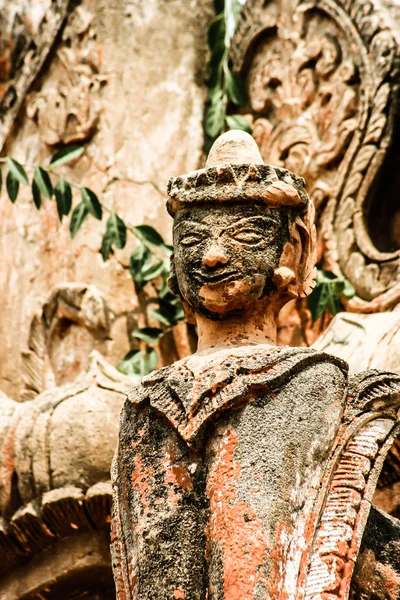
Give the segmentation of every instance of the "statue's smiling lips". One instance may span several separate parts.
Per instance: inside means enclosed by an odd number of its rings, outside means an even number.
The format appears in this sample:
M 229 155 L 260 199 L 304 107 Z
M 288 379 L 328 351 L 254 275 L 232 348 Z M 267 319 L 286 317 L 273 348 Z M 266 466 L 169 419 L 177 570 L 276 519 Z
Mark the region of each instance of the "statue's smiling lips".
M 224 283 L 232 280 L 241 278 L 242 276 L 238 270 L 226 269 L 220 270 L 213 272 L 205 273 L 201 271 L 193 271 L 193 277 L 202 285 L 210 285 Z

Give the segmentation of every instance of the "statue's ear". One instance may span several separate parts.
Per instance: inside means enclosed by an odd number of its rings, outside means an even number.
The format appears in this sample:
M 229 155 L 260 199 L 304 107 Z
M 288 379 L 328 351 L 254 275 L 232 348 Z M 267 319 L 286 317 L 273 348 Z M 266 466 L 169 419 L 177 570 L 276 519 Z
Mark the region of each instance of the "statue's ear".
M 286 267 L 294 272 L 294 277 L 287 287 L 287 292 L 290 298 L 306 297 L 313 290 L 316 273 L 315 265 L 316 259 L 316 231 L 314 223 L 314 205 L 309 201 L 306 213 L 301 216 L 297 215 L 291 225 L 290 238 L 284 246 L 280 262 L 279 267 Z
M 175 294 L 180 296 L 180 292 L 177 279 L 175 263 L 174 257 L 174 253 L 170 257 L 170 274 L 168 280 L 168 285 L 171 291 Z
M 185 300 L 182 295 L 179 288 L 174 257 L 173 253 L 170 258 L 170 275 L 168 279 L 168 285 L 170 289 L 174 294 L 179 295 L 183 306 L 185 317 L 188 323 L 196 325 L 195 315 L 193 310 Z

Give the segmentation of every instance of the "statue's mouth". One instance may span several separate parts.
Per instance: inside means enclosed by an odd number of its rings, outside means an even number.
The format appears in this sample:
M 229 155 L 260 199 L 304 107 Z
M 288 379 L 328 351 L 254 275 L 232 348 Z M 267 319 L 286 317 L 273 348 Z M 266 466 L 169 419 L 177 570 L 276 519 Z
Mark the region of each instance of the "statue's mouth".
M 240 276 L 239 272 L 236 270 L 220 270 L 216 272 L 205 273 L 200 271 L 195 271 L 193 274 L 194 278 L 202 285 L 206 284 L 209 285 L 224 283 L 236 279 Z

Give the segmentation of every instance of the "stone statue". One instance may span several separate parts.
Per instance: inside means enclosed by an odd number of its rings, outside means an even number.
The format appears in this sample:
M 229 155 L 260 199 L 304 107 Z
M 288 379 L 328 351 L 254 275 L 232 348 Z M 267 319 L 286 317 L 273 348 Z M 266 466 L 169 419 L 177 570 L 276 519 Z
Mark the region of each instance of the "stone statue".
M 212 147 L 205 168 L 170 180 L 168 210 L 174 220 L 174 249 L 170 285 L 181 296 L 188 320 L 198 326 L 199 342 L 197 353 L 147 376 L 140 385 L 130 390 L 121 417 L 119 444 L 113 464 L 113 489 L 112 558 L 118 599 L 251 600 L 349 599 L 350 584 L 379 471 L 397 431 L 396 411 L 400 405 L 400 376 L 374 371 L 366 372 L 349 381 L 346 361 L 310 348 L 276 347 L 276 324 L 279 311 L 288 300 L 309 294 L 313 284 L 315 251 L 314 208 L 305 191 L 303 180 L 285 169 L 265 165 L 254 140 L 247 134 L 236 131 L 223 134 Z

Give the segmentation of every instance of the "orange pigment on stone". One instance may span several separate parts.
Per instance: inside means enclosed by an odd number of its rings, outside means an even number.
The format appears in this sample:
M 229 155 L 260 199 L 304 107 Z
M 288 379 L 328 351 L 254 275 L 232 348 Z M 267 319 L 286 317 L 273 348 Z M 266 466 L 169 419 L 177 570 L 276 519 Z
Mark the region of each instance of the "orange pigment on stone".
M 221 550 L 224 576 L 224 600 L 250 600 L 254 598 L 255 586 L 264 578 L 261 569 L 267 555 L 267 548 L 261 520 L 256 515 L 252 507 L 242 501 L 236 501 L 236 495 L 235 483 L 240 477 L 240 464 L 234 457 L 234 451 L 237 444 L 237 438 L 234 430 L 227 430 L 224 435 L 218 447 L 213 465 L 210 471 L 207 483 L 207 493 L 210 503 L 210 521 L 207 529 L 208 545 L 215 545 Z

